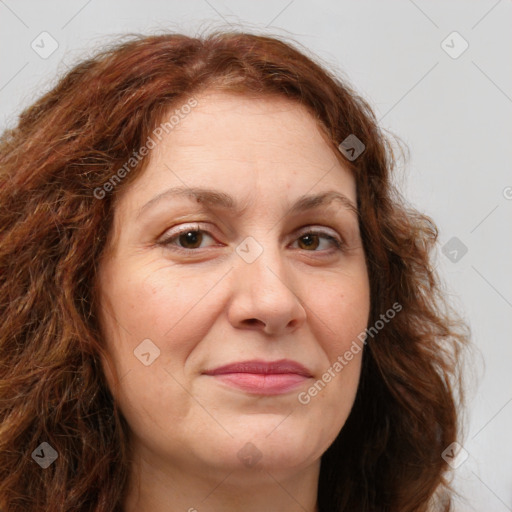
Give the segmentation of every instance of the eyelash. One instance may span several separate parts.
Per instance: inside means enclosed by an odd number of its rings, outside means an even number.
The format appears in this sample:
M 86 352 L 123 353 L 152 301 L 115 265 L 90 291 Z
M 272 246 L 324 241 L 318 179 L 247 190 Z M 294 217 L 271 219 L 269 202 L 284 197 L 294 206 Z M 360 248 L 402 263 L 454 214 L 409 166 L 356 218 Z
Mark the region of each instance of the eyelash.
M 182 235 L 189 232 L 199 232 L 204 233 L 213 238 L 214 238 L 208 231 L 203 229 L 198 225 L 191 225 L 178 231 L 158 242 L 158 244 L 177 252 L 186 253 L 199 252 L 202 248 L 190 249 L 185 248 L 172 244 L 176 240 Z M 344 243 L 342 240 L 335 237 L 322 230 L 311 229 L 300 233 L 296 240 L 297 240 L 307 235 L 317 235 L 327 239 L 334 244 L 336 252 L 344 249 Z M 303 250 L 307 252 L 324 252 L 327 250 L 321 251 L 313 250 L 311 251 Z

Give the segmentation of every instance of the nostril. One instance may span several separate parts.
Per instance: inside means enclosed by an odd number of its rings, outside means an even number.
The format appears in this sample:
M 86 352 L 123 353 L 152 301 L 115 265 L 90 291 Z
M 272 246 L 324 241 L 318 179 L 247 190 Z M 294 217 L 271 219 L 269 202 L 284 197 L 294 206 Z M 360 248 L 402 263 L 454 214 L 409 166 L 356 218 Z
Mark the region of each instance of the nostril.
M 251 318 L 244 321 L 244 323 L 245 323 L 252 326 L 253 325 L 261 324 L 265 325 L 263 324 L 265 323 L 255 318 Z

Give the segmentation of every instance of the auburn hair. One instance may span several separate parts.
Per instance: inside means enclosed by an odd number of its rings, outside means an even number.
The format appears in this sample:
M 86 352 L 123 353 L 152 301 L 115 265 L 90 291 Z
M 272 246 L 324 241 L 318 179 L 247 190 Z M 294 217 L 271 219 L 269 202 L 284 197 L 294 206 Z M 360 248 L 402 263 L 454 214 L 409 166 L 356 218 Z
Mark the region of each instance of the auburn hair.
M 349 84 L 292 43 L 272 37 L 236 32 L 216 32 L 195 38 L 177 34 L 133 35 L 102 49 L 67 72 L 53 88 L 20 114 L 16 127 L 4 130 L 0 140 L 0 465 L 0 509 L 11 512 L 121 512 L 129 475 L 129 428 L 106 383 L 100 360 L 107 355 L 98 318 L 97 269 L 111 230 L 116 198 L 146 167 L 149 155 L 137 162 L 107 194 L 105 185 L 146 141 L 166 113 L 207 89 L 250 95 L 284 97 L 306 107 L 332 143 L 333 151 L 356 179 L 360 227 L 369 273 L 371 297 L 369 325 L 373 325 L 397 302 L 402 308 L 365 346 L 358 394 L 345 426 L 322 457 L 318 491 L 319 511 L 400 512 L 450 510 L 449 469 L 441 452 L 457 439 L 462 398 L 459 355 L 469 339 L 468 329 L 445 298 L 439 276 L 430 263 L 438 232 L 431 219 L 408 205 L 391 182 L 397 159 L 392 143 L 381 131 L 371 107 Z M 30 456 L 45 441 L 59 454 L 57 460 L 44 470 Z M 337 146 L 352 134 L 365 144 L 364 152 L 354 160 L 344 157 Z

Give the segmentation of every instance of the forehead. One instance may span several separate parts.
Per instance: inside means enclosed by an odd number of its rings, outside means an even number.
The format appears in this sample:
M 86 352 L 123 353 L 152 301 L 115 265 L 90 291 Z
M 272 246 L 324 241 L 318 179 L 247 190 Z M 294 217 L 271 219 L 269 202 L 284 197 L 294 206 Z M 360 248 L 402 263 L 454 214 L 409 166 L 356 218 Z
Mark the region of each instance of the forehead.
M 355 183 L 351 173 L 342 165 L 341 158 L 315 119 L 306 108 L 294 101 L 279 97 L 257 97 L 230 93 L 209 92 L 195 96 L 197 105 L 165 134 L 151 151 L 146 169 L 127 191 L 137 203 L 149 200 L 164 189 L 172 186 L 221 188 L 242 199 L 258 193 L 269 201 L 281 195 L 294 197 L 303 195 L 312 190 L 317 193 L 327 188 L 338 188 L 355 202 Z M 179 102 L 163 116 L 164 121 L 180 108 Z
M 194 154 L 201 158 L 204 151 L 214 156 L 230 157 L 230 154 L 222 154 L 220 149 L 229 150 L 240 159 L 249 160 L 255 157 L 268 160 L 272 158 L 288 159 L 293 162 L 300 158 L 317 164 L 325 160 L 328 143 L 317 122 L 305 107 L 294 101 L 278 96 L 254 96 L 217 92 L 208 92 L 197 97 L 198 104 L 189 115 L 182 119 L 167 139 L 171 139 L 176 148 L 186 149 L 190 147 L 194 149 Z M 328 155 L 328 159 L 332 161 L 332 155 Z M 160 147 L 165 149 L 165 144 Z

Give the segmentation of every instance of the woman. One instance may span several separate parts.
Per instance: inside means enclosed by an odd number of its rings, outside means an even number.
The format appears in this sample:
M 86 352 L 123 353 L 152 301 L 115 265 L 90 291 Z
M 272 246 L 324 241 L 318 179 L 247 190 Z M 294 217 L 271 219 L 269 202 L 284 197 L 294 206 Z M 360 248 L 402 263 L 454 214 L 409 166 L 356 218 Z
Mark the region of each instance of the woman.
M 393 154 L 368 105 L 353 90 L 289 44 L 272 38 L 240 33 L 221 33 L 198 39 L 175 34 L 132 38 L 76 66 L 49 92 L 21 114 L 18 126 L 3 133 L 0 150 L 1 258 L 0 419 L 0 508 L 7 511 L 312 511 L 409 511 L 450 510 L 445 449 L 456 441 L 459 400 L 457 356 L 467 339 L 466 331 L 444 302 L 428 259 L 438 232 L 430 219 L 405 206 L 391 184 Z

